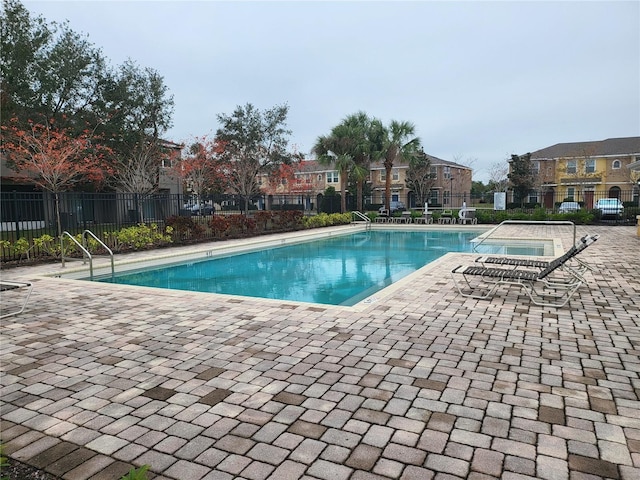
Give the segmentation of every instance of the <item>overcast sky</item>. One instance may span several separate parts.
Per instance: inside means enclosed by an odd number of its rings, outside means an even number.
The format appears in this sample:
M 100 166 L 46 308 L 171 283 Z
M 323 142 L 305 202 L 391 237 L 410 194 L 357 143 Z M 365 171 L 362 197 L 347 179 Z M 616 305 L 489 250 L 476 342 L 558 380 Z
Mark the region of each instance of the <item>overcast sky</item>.
M 326 134 L 346 116 L 361 110 L 387 123 L 393 119 L 413 122 L 427 154 L 473 166 L 475 180 L 488 181 L 491 166 L 504 161 L 513 153 L 522 154 L 559 143 L 597 140 L 640 135 L 640 1 L 523 2 L 519 1 L 409 1 L 290 1 L 90 1 L 22 0 L 32 13 L 41 14 L 49 21 L 68 20 L 73 31 L 86 34 L 115 66 L 130 58 L 143 67 L 155 68 L 163 77 L 175 101 L 174 126 L 165 137 L 178 142 L 216 132 L 218 113 L 231 114 L 237 105 L 251 103 L 261 110 L 285 103 L 289 105 L 290 144 L 308 155 L 317 136 Z

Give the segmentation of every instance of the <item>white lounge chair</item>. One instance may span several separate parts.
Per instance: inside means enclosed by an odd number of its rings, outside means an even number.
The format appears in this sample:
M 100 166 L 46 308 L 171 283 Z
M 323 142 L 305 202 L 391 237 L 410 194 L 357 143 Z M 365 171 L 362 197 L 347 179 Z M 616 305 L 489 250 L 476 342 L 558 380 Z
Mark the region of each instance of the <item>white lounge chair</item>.
M 572 247 L 563 255 L 553 260 L 542 270 L 525 270 L 518 267 L 512 268 L 499 268 L 473 265 L 459 266 L 452 270 L 452 277 L 459 292 L 462 296 L 479 299 L 488 299 L 501 285 L 516 286 L 522 288 L 534 304 L 542 306 L 561 307 L 567 303 L 573 294 L 585 281 L 582 273 L 569 265 L 570 260 L 596 241 L 597 237 L 588 237 L 586 241 Z M 553 276 L 560 268 L 565 274 L 559 278 Z
M 27 289 L 27 292 L 24 297 L 22 301 L 21 307 L 17 310 L 12 310 L 5 312 L 3 308 L 0 318 L 5 318 L 11 316 L 17 315 L 23 312 L 27 304 L 31 294 L 33 286 L 31 282 L 20 282 L 16 281 L 2 280 L 0 283 L 0 291 L 5 292 L 22 289 Z M 6 301 L 2 303 L 6 306 Z

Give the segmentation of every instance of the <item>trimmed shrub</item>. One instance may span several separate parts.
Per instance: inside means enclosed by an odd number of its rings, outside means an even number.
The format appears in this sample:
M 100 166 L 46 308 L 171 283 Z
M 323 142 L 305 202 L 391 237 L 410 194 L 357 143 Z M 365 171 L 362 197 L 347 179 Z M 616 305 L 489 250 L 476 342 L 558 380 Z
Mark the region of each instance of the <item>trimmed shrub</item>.
M 159 230 L 157 224 L 154 223 L 149 225 L 141 224 L 134 226 L 124 228 L 116 232 L 108 232 L 104 234 L 104 238 L 105 244 L 111 248 L 114 252 L 120 252 L 128 250 L 139 250 L 157 247 L 172 243 L 171 234 L 173 230 L 172 227 L 167 227 L 166 233 Z
M 300 229 L 303 225 L 302 220 L 304 216 L 303 212 L 299 210 L 293 210 L 289 211 L 284 211 L 274 212 L 274 228 L 283 231 L 288 231 Z
M 213 236 L 216 238 L 222 238 L 227 235 L 227 232 L 229 228 L 229 224 L 226 218 L 226 216 L 222 215 L 214 215 L 209 222 L 209 225 L 212 231 Z
M 204 235 L 205 231 L 204 226 L 197 222 L 192 217 L 178 216 L 171 216 L 166 219 L 165 224 L 173 229 L 173 233 L 176 238 L 182 241 L 190 239 L 198 239 Z
M 253 214 L 253 218 L 256 224 L 257 230 L 261 232 L 271 229 L 273 221 L 273 213 L 270 211 L 266 211 L 258 211 Z
M 231 215 L 226 218 L 228 226 L 227 233 L 229 236 L 234 237 L 244 236 L 252 234 L 256 229 L 256 222 L 255 220 L 244 215 L 240 214 L 241 215 Z

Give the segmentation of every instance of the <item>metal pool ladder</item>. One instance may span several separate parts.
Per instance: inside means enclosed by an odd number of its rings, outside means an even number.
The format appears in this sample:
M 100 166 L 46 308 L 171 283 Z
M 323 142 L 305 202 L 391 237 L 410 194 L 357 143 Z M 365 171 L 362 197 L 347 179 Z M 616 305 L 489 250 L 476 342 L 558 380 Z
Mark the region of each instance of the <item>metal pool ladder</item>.
M 352 220 L 352 223 L 365 223 L 367 231 L 371 229 L 371 222 L 370 218 L 359 211 L 352 211 L 352 218 L 354 214 L 358 220 Z
M 93 257 L 98 257 L 98 255 L 90 255 L 88 244 L 88 236 L 92 237 L 99 245 L 107 251 L 110 258 L 111 271 L 112 277 L 114 274 L 114 256 L 112 250 L 93 233 L 89 230 L 85 230 L 82 234 L 82 244 L 75 239 L 68 231 L 64 231 L 60 240 L 61 248 L 61 255 L 62 267 L 65 268 L 65 260 L 75 260 L 75 258 L 69 257 L 65 257 L 64 252 L 63 240 L 66 235 L 83 253 L 83 263 L 86 263 L 87 258 L 89 262 L 90 278 L 93 281 Z

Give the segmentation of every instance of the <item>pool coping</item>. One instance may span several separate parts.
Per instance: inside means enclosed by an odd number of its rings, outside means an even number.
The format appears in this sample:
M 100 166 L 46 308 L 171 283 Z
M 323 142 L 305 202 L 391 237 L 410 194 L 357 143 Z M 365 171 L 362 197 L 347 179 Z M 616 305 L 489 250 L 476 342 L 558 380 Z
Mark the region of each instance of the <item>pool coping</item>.
M 477 238 L 489 236 L 495 229 L 484 225 L 457 225 L 453 226 L 400 224 L 371 224 L 357 223 L 347 225 L 291 232 L 239 239 L 212 242 L 195 246 L 183 246 L 158 254 L 159 250 L 136 252 L 141 255 L 114 260 L 114 267 L 126 267 L 120 272 L 141 268 L 141 265 L 152 267 L 164 264 L 172 260 L 179 262 L 193 260 L 200 260 L 204 257 L 225 257 L 249 252 L 264 248 L 271 248 L 302 243 L 314 240 L 341 236 L 373 230 L 394 230 L 417 231 L 440 230 L 453 231 L 475 231 L 482 232 Z M 451 255 L 475 256 L 479 253 L 447 252 L 442 256 L 352 305 L 335 305 L 329 304 L 218 293 L 189 291 L 190 293 L 209 296 L 215 295 L 228 299 L 259 299 L 280 304 L 285 302 L 297 305 L 307 305 L 351 311 L 362 311 L 405 288 L 420 276 L 436 268 L 443 262 L 447 262 Z M 87 279 L 90 269 L 88 262 L 81 265 L 40 275 L 46 277 L 55 277 L 63 281 L 75 282 Z M 540 238 L 518 239 L 491 237 L 492 241 L 507 240 L 512 241 L 553 241 L 554 257 L 562 252 L 562 242 L 556 238 Z M 105 256 L 93 257 L 101 262 L 93 267 L 93 276 L 98 277 L 111 274 L 111 265 Z M 112 286 L 150 289 L 151 292 L 178 292 L 183 295 L 185 290 L 175 290 L 156 287 L 104 283 L 105 289 Z M 548 258 L 546 255 L 538 258 Z

